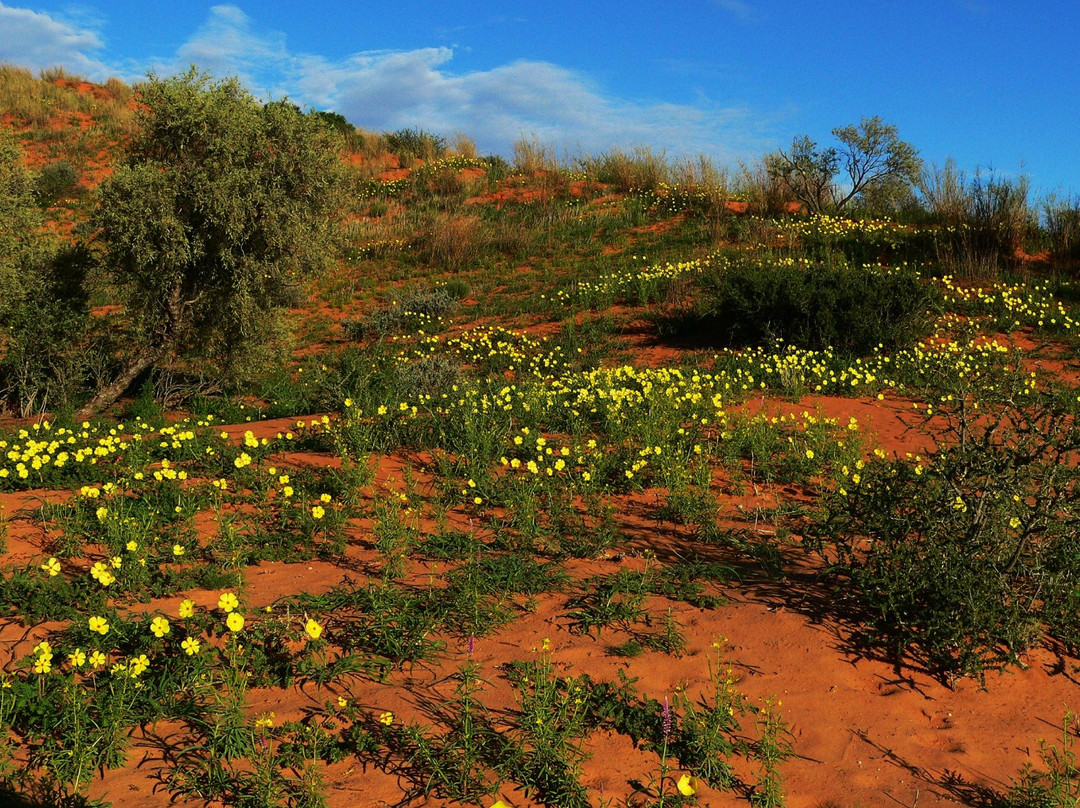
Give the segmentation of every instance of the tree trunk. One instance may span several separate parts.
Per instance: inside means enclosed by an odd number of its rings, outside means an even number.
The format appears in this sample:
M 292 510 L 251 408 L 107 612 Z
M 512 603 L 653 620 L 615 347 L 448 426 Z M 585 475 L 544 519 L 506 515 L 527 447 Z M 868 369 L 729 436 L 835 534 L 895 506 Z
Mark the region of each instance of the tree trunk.
M 98 389 L 90 401 L 75 413 L 73 417 L 76 421 L 85 420 L 100 413 L 112 404 L 128 389 L 138 376 L 159 362 L 168 351 L 163 347 L 148 347 L 135 356 L 117 378 Z
M 186 309 L 195 301 L 189 301 L 185 306 L 181 294 L 181 283 L 178 279 L 171 287 L 162 305 L 162 324 L 148 344 L 131 359 L 127 366 L 116 379 L 98 389 L 90 401 L 74 414 L 74 420 L 83 420 L 99 414 L 117 400 L 131 385 L 139 375 L 160 362 L 170 353 L 187 326 Z

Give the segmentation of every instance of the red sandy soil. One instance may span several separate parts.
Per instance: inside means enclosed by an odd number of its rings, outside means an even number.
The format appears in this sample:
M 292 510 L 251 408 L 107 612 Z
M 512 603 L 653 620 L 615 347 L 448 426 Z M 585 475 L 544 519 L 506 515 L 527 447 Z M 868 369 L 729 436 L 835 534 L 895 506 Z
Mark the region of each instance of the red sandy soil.
M 750 209 L 749 203 L 741 201 L 730 200 L 725 202 L 725 208 L 729 211 L 740 214 L 747 213 Z M 784 211 L 791 213 L 796 213 L 800 211 L 802 205 L 798 202 L 789 202 L 784 204 Z
M 477 641 L 474 657 L 488 683 L 483 700 L 493 710 L 513 708 L 512 692 L 499 670 L 510 661 L 531 659 L 543 638 L 550 638 L 557 672 L 613 681 L 620 669 L 635 677 L 640 694 L 661 700 L 684 688 L 693 698 L 706 693 L 710 647 L 719 636 L 728 639 L 725 657 L 733 665 L 739 688 L 754 701 L 775 695 L 795 737 L 797 756 L 782 765 L 791 808 L 892 804 L 930 806 L 963 804 L 984 788 L 1003 790 L 1021 765 L 1034 758 L 1040 738 L 1053 738 L 1067 708 L 1077 706 L 1077 662 L 1041 647 L 1025 655 L 1026 668 L 988 674 L 985 687 L 970 679 L 947 686 L 912 665 L 893 666 L 858 645 L 831 595 L 813 581 L 818 562 L 794 541 L 787 551 L 789 575 L 775 582 L 746 569 L 744 579 L 723 588 L 728 604 L 710 612 L 675 602 L 671 607 L 686 636 L 687 654 L 677 658 L 651 652 L 631 661 L 605 652 L 628 637 L 610 630 L 598 638 L 571 633 L 564 612 L 565 594 L 542 595 L 532 610 L 507 627 Z M 357 679 L 321 690 L 311 687 L 249 693 L 252 714 L 273 711 L 280 723 L 342 695 L 374 714 L 390 709 L 399 721 L 427 722 L 420 703 L 448 695 L 448 679 L 467 658 L 461 641 L 447 637 L 448 647 L 442 661 L 391 674 L 392 687 Z M 707 560 L 739 565 L 724 549 L 694 542 L 684 530 L 654 521 L 655 491 L 615 498 L 628 542 L 603 560 L 570 562 L 567 569 L 575 580 L 644 565 L 646 549 L 667 562 L 692 549 Z M 247 569 L 249 611 L 253 612 L 297 591 L 320 592 L 351 579 L 362 584 L 377 564 L 368 521 L 355 525 L 348 552 L 339 562 L 266 563 Z M 808 410 L 844 420 L 854 415 L 887 452 L 927 452 L 926 443 L 909 430 L 908 402 L 816 397 L 794 403 L 760 399 L 746 406 L 780 413 Z M 157 765 L 180 728 L 162 723 L 136 736 L 127 769 L 107 772 L 92 788 L 91 796 L 105 796 L 118 807 L 171 804 L 167 792 L 155 789 Z M 657 772 L 657 757 L 634 748 L 626 737 L 602 734 L 590 738 L 584 781 L 595 798 L 625 798 L 629 779 L 647 780 Z M 400 805 L 404 785 L 394 776 L 349 760 L 325 770 L 332 807 Z M 7 561 L 39 562 L 48 540 L 43 529 L 19 517 L 19 510 L 65 494 L 35 491 L 0 496 L 9 524 Z M 725 495 L 725 520 L 749 529 L 750 512 L 801 496 L 797 489 L 758 486 L 753 493 Z M 406 457 L 374 458 L 375 477 L 367 494 L 402 490 Z M 10 621 L 0 628 L 0 642 L 10 655 L 25 652 L 47 626 L 29 634 Z M 248 430 L 269 438 L 296 426 L 295 418 L 221 427 L 237 440 Z M 185 596 L 211 609 L 218 593 L 192 590 L 140 607 L 173 612 Z M 329 463 L 330 457 L 314 454 L 282 454 L 272 459 L 281 468 Z M 408 580 L 421 585 L 440 577 L 439 564 L 413 563 Z M 746 805 L 745 801 L 701 788 L 699 805 Z M 431 475 L 412 469 L 421 498 L 433 492 Z M 501 797 L 515 807 L 533 804 L 509 790 Z M 203 519 L 198 528 L 208 538 L 216 528 L 211 519 Z M 658 617 L 670 604 L 658 598 L 652 603 Z M 441 805 L 439 800 L 418 798 L 407 805 Z M 465 516 L 450 514 L 461 528 L 470 529 Z
M 74 90 L 79 94 L 90 95 L 99 100 L 105 101 L 110 99 L 111 95 L 104 86 L 83 81 L 79 81 L 63 78 L 59 78 L 52 82 L 57 86 Z
M 624 640 L 614 634 L 599 642 L 568 633 L 560 616 L 563 597 L 542 597 L 535 611 L 505 630 L 478 641 L 474 657 L 491 686 L 483 695 L 490 709 L 513 707 L 511 692 L 497 672 L 508 661 L 529 659 L 542 638 L 551 638 L 557 671 L 613 681 L 619 668 L 637 677 L 640 693 L 660 699 L 684 687 L 693 698 L 707 691 L 705 654 L 717 635 L 727 636 L 739 688 L 753 699 L 779 696 L 784 717 L 792 727 L 799 756 L 783 764 L 791 808 L 814 808 L 827 805 L 955 805 L 981 787 L 1003 790 L 1017 766 L 1029 759 L 1040 738 L 1052 737 L 1067 705 L 1075 705 L 1077 680 L 1071 662 L 1042 649 L 1028 656 L 1029 669 L 988 677 L 985 690 L 967 680 L 950 689 L 920 673 L 863 657 L 846 634 L 813 599 L 800 600 L 799 585 L 736 588 L 728 594 L 732 602 L 713 613 L 676 605 L 673 613 L 684 627 L 689 653 L 680 659 L 651 655 L 629 662 L 605 654 L 603 646 Z M 343 695 L 375 713 L 391 709 L 399 721 L 426 721 L 416 701 L 448 695 L 445 677 L 457 668 L 451 663 L 434 670 L 423 668 L 395 676 L 398 688 L 357 684 L 350 688 L 249 694 L 259 713 L 272 709 L 279 721 L 301 718 L 302 710 Z M 657 770 L 656 758 L 634 749 L 626 737 L 602 734 L 591 739 L 584 783 L 609 797 L 623 797 L 628 779 L 647 779 Z M 331 806 L 400 805 L 402 788 L 396 778 L 371 767 L 363 772 L 355 761 L 346 761 L 327 770 Z M 152 763 L 161 755 L 149 737 L 133 751 L 139 766 L 108 773 L 91 794 L 106 794 L 118 806 L 169 804 L 164 792 L 153 797 Z M 252 606 L 298 590 L 318 591 L 340 580 L 340 571 L 311 564 L 295 569 L 255 569 L 249 579 Z M 744 801 L 703 789 L 698 798 L 701 805 L 745 805 Z M 620 561 L 590 563 L 588 573 L 617 570 Z M 532 804 L 512 791 L 502 796 L 515 807 Z M 455 663 L 464 662 L 463 648 L 449 649 Z M 154 731 L 167 739 L 172 728 L 160 724 Z M 440 801 L 419 799 L 411 805 L 439 805 Z M 211 607 L 213 598 L 201 594 L 200 603 Z
M 1072 386 L 1080 386 L 1080 358 L 1075 351 L 1063 343 L 1051 339 L 1037 338 L 1029 328 L 1012 334 L 998 334 L 988 339 L 996 339 L 999 343 L 1008 344 L 1026 353 L 1024 364 L 1030 371 L 1037 371 L 1058 382 Z
M 523 185 L 521 177 L 513 177 L 501 181 L 498 189 L 488 193 L 474 196 L 466 200 L 466 204 L 493 204 L 499 209 L 509 202 L 524 203 L 552 199 L 556 194 L 556 189 L 539 187 L 530 181 Z M 591 189 L 601 189 L 605 186 L 576 179 L 566 187 L 570 196 L 578 198 L 588 198 Z M 544 180 L 543 172 L 538 172 L 536 179 Z
M 395 168 L 380 172 L 377 178 L 381 181 L 386 182 L 393 181 L 407 177 L 411 173 L 411 169 L 403 168 Z
M 550 197 L 549 194 L 540 189 L 525 187 L 505 187 L 493 192 L 472 197 L 466 200 L 466 204 L 492 204 L 501 209 L 507 202 L 530 202 Z
M 513 708 L 512 692 L 499 670 L 509 661 L 530 659 L 543 638 L 550 638 L 557 672 L 614 681 L 618 669 L 638 678 L 639 693 L 660 700 L 683 688 L 693 697 L 707 693 L 707 655 L 718 636 L 728 640 L 725 656 L 734 667 L 740 690 L 754 700 L 776 695 L 795 736 L 797 756 L 782 765 L 791 808 L 860 805 L 944 806 L 967 802 L 983 788 L 1003 790 L 1021 765 L 1034 758 L 1040 738 L 1053 738 L 1066 709 L 1077 706 L 1077 663 L 1046 647 L 1026 654 L 1026 668 L 988 674 L 985 687 L 966 679 L 948 686 L 911 665 L 893 666 L 859 646 L 830 595 L 813 582 L 818 563 L 794 542 L 787 552 L 789 575 L 779 582 L 750 573 L 723 590 L 729 603 L 712 612 L 677 603 L 671 607 L 686 636 L 687 654 L 677 658 L 651 653 L 633 661 L 610 656 L 605 649 L 628 638 L 614 630 L 596 638 L 571 633 L 564 615 L 565 594 L 542 595 L 531 612 L 477 643 L 474 657 L 488 683 L 483 700 L 493 710 Z M 320 691 L 311 687 L 249 693 L 252 714 L 273 710 L 279 722 L 296 718 L 341 694 L 374 715 L 390 709 L 399 721 L 426 723 L 420 703 L 449 695 L 447 679 L 467 658 L 459 640 L 449 638 L 443 661 L 392 674 L 392 688 L 358 679 Z M 574 579 L 615 572 L 622 566 L 641 567 L 646 549 L 667 562 L 692 549 L 705 559 L 738 565 L 724 550 L 695 542 L 682 530 L 653 521 L 654 491 L 616 498 L 628 543 L 605 559 L 573 562 L 567 566 Z M 266 563 L 247 569 L 249 610 L 255 611 L 297 591 L 322 592 L 349 579 L 363 583 L 377 558 L 366 520 L 356 526 L 347 554 L 340 562 Z M 884 450 L 898 454 L 929 451 L 926 439 L 911 430 L 910 404 L 906 401 L 813 397 L 795 403 L 756 398 L 745 406 L 775 414 L 808 410 L 846 421 L 852 415 Z M 107 772 L 90 793 L 111 799 L 118 808 L 171 804 L 155 777 L 165 747 L 180 740 L 177 727 L 162 723 L 136 736 L 127 769 Z M 658 771 L 656 757 L 635 748 L 626 737 L 602 733 L 591 738 L 583 782 L 605 798 L 624 799 L 629 779 L 647 780 Z M 404 785 L 393 775 L 348 760 L 325 770 L 331 807 L 399 805 Z M 34 491 L 0 496 L 9 524 L 7 562 L 37 563 L 49 541 L 44 529 L 20 517 L 18 510 L 67 496 L 61 492 Z M 799 491 L 760 485 L 753 493 L 724 496 L 725 520 L 749 529 L 750 512 L 799 497 Z M 405 457 L 376 457 L 370 497 L 378 491 L 403 491 Z M 49 626 L 29 633 L 9 621 L 0 630 L 9 657 L 25 652 Z M 236 440 L 249 430 L 269 438 L 295 427 L 297 418 L 222 426 Z M 211 609 L 216 592 L 190 591 L 137 608 L 174 610 L 185 596 Z M 272 461 L 283 468 L 330 463 L 330 457 L 314 454 L 281 454 Z M 420 585 L 441 575 L 438 564 L 414 563 L 409 578 Z M 699 805 L 746 805 L 744 801 L 701 788 Z M 431 475 L 412 470 L 421 498 L 433 492 Z M 513 806 L 533 804 L 509 790 L 501 796 Z M 200 520 L 199 529 L 208 538 L 216 528 L 212 520 Z M 418 798 L 407 805 L 441 805 L 439 800 Z M 670 605 L 658 598 L 653 604 L 658 616 Z M 451 514 L 461 528 L 470 529 L 465 516 Z
M 487 171 L 482 168 L 475 167 L 473 168 L 464 168 L 457 174 L 466 182 L 474 182 L 486 177 Z
M 1016 258 L 1026 265 L 1035 265 L 1050 266 L 1052 257 L 1050 251 L 1044 250 L 1037 253 L 1031 254 L 1025 252 L 1021 249 L 1017 249 L 1015 253 Z
M 675 226 L 685 221 L 686 217 L 685 213 L 681 212 L 669 218 L 647 225 L 631 228 L 630 233 L 648 233 L 661 234 L 667 232 Z
M 640 694 L 661 700 L 684 688 L 693 699 L 707 692 L 709 656 L 718 637 L 727 638 L 724 655 L 734 668 L 739 689 L 755 701 L 775 695 L 795 737 L 796 756 L 782 764 L 790 808 L 893 805 L 910 807 L 984 804 L 987 790 L 1003 791 L 1023 764 L 1037 760 L 1039 739 L 1058 737 L 1065 710 L 1080 707 L 1077 661 L 1043 645 L 1024 655 L 1025 667 L 987 675 L 984 686 L 969 678 L 946 685 L 909 662 L 897 666 L 860 645 L 834 596 L 814 580 L 821 563 L 794 538 L 785 550 L 787 577 L 770 581 L 721 547 L 696 542 L 688 531 L 653 518 L 658 491 L 613 497 L 626 542 L 604 558 L 566 564 L 575 580 L 646 564 L 646 551 L 667 562 L 692 550 L 706 560 L 732 565 L 743 574 L 722 590 L 729 603 L 711 611 L 657 598 L 651 604 L 658 618 L 670 606 L 685 635 L 687 651 L 681 658 L 650 652 L 634 660 L 611 656 L 606 650 L 629 638 L 616 630 L 597 637 L 572 633 L 565 617 L 565 594 L 543 595 L 514 623 L 477 641 L 473 657 L 488 683 L 482 699 L 493 710 L 513 708 L 512 691 L 500 671 L 510 661 L 531 659 L 544 638 L 550 638 L 557 672 L 609 681 L 621 670 L 636 678 Z M 443 659 L 392 673 L 389 686 L 355 678 L 320 690 L 314 687 L 249 692 L 252 715 L 273 711 L 279 724 L 342 696 L 374 714 L 391 709 L 397 721 L 428 723 L 421 703 L 446 697 L 451 688 L 447 680 L 467 659 L 464 643 L 449 636 Z M 249 613 L 299 591 L 321 592 L 350 580 L 363 586 L 378 567 L 369 518 L 352 525 L 349 547 L 341 560 L 259 564 L 246 570 Z M 908 400 L 886 394 L 885 400 L 812 396 L 795 402 L 756 397 L 744 408 L 778 414 L 807 410 L 841 421 L 854 416 L 872 443 L 895 455 L 929 453 L 933 441 L 911 427 L 919 420 Z M 136 735 L 126 769 L 106 772 L 90 791 L 121 808 L 203 804 L 172 800 L 155 777 L 167 747 L 181 741 L 177 726 L 163 722 Z M 648 781 L 659 772 L 656 755 L 635 749 L 627 737 L 599 733 L 589 740 L 584 780 L 595 804 L 628 797 L 628 779 Z M 351 759 L 324 770 L 331 807 L 446 804 L 421 797 L 403 803 L 403 780 Z M 6 563 L 39 564 L 51 545 L 47 530 L 28 517 L 42 502 L 63 500 L 71 492 L 33 491 L 0 495 L 0 512 L 7 521 Z M 797 488 L 760 485 L 741 493 L 724 487 L 722 519 L 728 526 L 754 530 L 753 513 L 807 496 Z M 434 494 L 434 481 L 418 457 L 373 457 L 374 478 L 364 496 L 402 490 L 407 466 L 422 499 Z M 1074 381 L 1080 377 L 1077 359 L 1022 335 L 1012 337 L 1017 345 L 1035 353 L 1031 365 Z M 684 353 L 649 338 L 646 326 L 625 335 L 640 365 L 668 365 Z M 29 632 L 12 621 L 0 621 L 0 644 L 7 660 L 25 653 L 49 625 Z M 295 428 L 296 418 L 221 426 L 236 441 L 248 430 L 264 438 Z M 135 607 L 172 613 L 186 596 L 207 609 L 216 603 L 217 592 L 191 591 Z M 471 200 L 496 204 L 537 199 L 543 190 L 509 186 Z M 331 464 L 329 455 L 288 453 L 272 458 L 281 469 Z M 407 580 L 422 585 L 438 581 L 446 566 L 412 561 Z M 698 803 L 707 806 L 746 806 L 746 800 L 701 788 Z M 203 540 L 211 541 L 217 529 L 213 519 L 202 517 L 196 522 Z M 509 789 L 499 796 L 514 807 L 534 804 Z M 449 525 L 471 530 L 467 515 L 450 512 Z M 380 176 L 391 180 L 409 169 L 395 169 Z M 743 213 L 746 203 L 729 202 L 728 209 Z

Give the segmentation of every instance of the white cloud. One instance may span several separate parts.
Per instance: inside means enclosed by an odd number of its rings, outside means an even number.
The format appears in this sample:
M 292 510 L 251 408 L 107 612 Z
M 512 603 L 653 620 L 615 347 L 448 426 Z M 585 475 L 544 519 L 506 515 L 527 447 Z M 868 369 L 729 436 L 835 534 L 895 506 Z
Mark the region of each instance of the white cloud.
M 71 72 L 102 81 L 113 74 L 109 67 L 94 55 L 103 49 L 104 43 L 96 32 L 83 28 L 46 14 L 27 9 L 10 7 L 0 2 L 0 28 L 4 33 L 0 40 L 0 62 L 7 62 L 34 70 L 42 70 L 61 65 Z
M 154 67 L 165 74 L 182 70 L 192 63 L 218 76 L 236 75 L 251 89 L 280 96 L 286 93 L 275 79 L 275 74 L 286 80 L 296 71 L 294 59 L 287 53 L 284 34 L 278 33 L 258 35 L 252 31 L 250 19 L 241 9 L 232 5 L 219 5 L 211 8 L 208 20 L 179 48 L 175 57 Z
M 762 121 L 745 108 L 725 108 L 706 99 L 693 106 L 622 99 L 603 91 L 585 76 L 558 65 L 540 61 L 519 61 L 489 69 L 458 74 L 452 70 L 453 48 L 435 47 L 404 51 L 365 51 L 340 60 L 290 52 L 283 34 L 254 32 L 250 18 L 235 5 L 214 6 L 209 20 L 180 48 L 172 66 L 176 70 L 194 62 L 218 75 L 237 74 L 258 95 L 289 96 L 298 103 L 337 111 L 359 126 L 380 132 L 412 126 L 443 134 L 462 131 L 472 136 L 482 150 L 505 153 L 518 137 L 534 135 L 560 149 L 593 151 L 643 144 L 677 153 L 709 152 L 724 160 L 757 155 L 770 144 Z M 734 11 L 745 5 L 737 0 L 720 0 Z
M 298 104 L 337 111 L 357 125 L 377 132 L 412 127 L 447 135 L 459 130 L 472 136 L 482 151 L 507 154 L 517 138 L 532 135 L 560 150 L 594 152 L 643 144 L 675 154 L 709 153 L 723 161 L 752 157 L 771 145 L 771 124 L 745 108 L 727 108 L 705 97 L 692 105 L 625 99 L 605 91 L 586 76 L 551 62 L 523 60 L 485 70 L 457 73 L 453 69 L 454 49 L 445 46 L 402 51 L 365 51 L 335 61 L 316 54 L 290 52 L 284 33 L 258 31 L 244 11 L 232 4 L 212 6 L 205 22 L 173 54 L 122 70 L 97 58 L 105 44 L 95 31 L 37 12 L 0 5 L 0 28 L 6 32 L 0 47 L 0 59 L 38 69 L 58 64 L 101 81 L 110 74 L 136 80 L 148 67 L 163 76 L 181 72 L 193 63 L 217 76 L 237 75 L 256 96 L 280 98 L 287 95 Z M 740 0 L 712 0 L 736 14 L 747 5 Z

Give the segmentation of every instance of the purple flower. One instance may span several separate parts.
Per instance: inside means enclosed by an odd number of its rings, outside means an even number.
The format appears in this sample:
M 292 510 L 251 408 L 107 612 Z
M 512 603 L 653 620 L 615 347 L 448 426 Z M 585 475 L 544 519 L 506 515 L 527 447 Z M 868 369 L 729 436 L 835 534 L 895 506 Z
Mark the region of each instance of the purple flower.
M 672 727 L 672 716 L 669 701 L 667 696 L 665 696 L 664 704 L 662 710 L 662 730 L 664 743 L 667 743 L 671 733 Z

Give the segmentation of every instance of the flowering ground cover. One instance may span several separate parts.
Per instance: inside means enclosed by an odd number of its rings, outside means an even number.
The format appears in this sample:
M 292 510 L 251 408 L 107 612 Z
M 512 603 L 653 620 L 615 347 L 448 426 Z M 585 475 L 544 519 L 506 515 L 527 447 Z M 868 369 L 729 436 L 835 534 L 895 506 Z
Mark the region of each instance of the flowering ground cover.
M 508 173 L 484 160 L 453 157 L 358 183 L 338 268 L 314 282 L 289 316 L 296 343 L 285 364 L 232 390 L 176 389 L 177 367 L 95 420 L 48 416 L 0 422 L 0 782 L 11 805 L 355 805 L 610 806 L 1069 805 L 1079 789 L 1074 754 L 1080 599 L 1078 302 L 1072 282 L 1028 269 L 1005 278 L 960 282 L 934 262 L 941 229 L 882 220 L 762 216 L 673 185 L 621 194 L 572 172 Z M 870 283 L 901 275 L 921 290 L 915 338 L 859 354 L 774 340 L 731 346 L 702 324 L 720 279 L 736 267 L 766 273 L 863 273 Z M 788 308 L 793 319 L 829 309 L 816 297 Z

